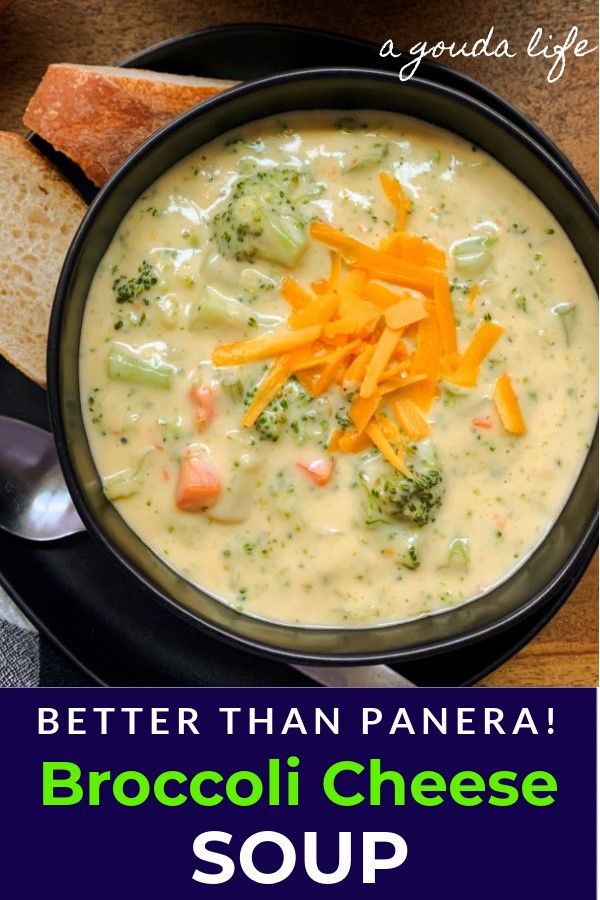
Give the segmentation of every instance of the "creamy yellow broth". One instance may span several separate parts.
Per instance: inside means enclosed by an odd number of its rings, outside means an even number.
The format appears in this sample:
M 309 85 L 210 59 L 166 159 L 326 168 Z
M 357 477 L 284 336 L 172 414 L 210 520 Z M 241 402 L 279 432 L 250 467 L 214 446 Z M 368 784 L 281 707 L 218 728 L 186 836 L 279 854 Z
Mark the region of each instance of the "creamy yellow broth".
M 597 414 L 596 377 L 597 304 L 593 287 L 580 259 L 556 220 L 528 189 L 488 155 L 453 134 L 409 118 L 374 112 L 293 114 L 252 124 L 200 148 L 167 172 L 129 209 L 94 276 L 85 311 L 80 354 L 81 399 L 95 463 L 119 512 L 152 551 L 190 580 L 247 613 L 287 623 L 364 626 L 422 616 L 472 599 L 508 576 L 543 538 L 563 506 L 586 455 Z M 280 171 L 284 167 L 281 192 L 294 194 L 294 215 L 322 219 L 373 246 L 393 228 L 393 212 L 378 182 L 381 169 L 397 176 L 413 203 L 406 230 L 429 238 L 447 252 L 459 348 L 464 348 L 481 319 L 494 319 L 507 329 L 483 365 L 476 388 L 463 391 L 444 385 L 430 412 L 431 432 L 426 452 L 434 446 L 443 474 L 444 493 L 435 521 L 418 528 L 407 522 L 370 521 L 361 471 L 374 452 L 335 455 L 335 471 L 329 483 L 319 487 L 295 464 L 326 456 L 329 434 L 347 416 L 347 398 L 337 385 L 308 405 L 293 406 L 289 421 L 276 442 L 241 424 L 245 394 L 262 375 L 263 362 L 232 371 L 211 366 L 214 345 L 271 331 L 290 313 L 278 290 L 286 272 L 305 286 L 329 273 L 329 250 L 313 241 L 293 268 L 253 255 L 241 260 L 215 235 L 214 217 L 223 212 L 239 180 L 251 173 Z M 201 512 L 179 511 L 174 502 L 180 459 L 191 451 L 210 461 L 222 481 L 223 492 L 217 504 Z M 175 367 L 170 390 L 109 379 L 106 356 L 116 345 Z M 494 382 L 504 370 L 510 373 L 528 427 L 525 436 L 513 437 L 503 429 L 491 399 Z M 198 321 L 197 309 L 207 292 L 244 303 L 244 315 L 231 324 Z M 492 237 L 479 271 L 466 273 L 451 251 L 454 243 L 470 236 Z M 213 385 L 217 415 L 204 430 L 198 432 L 188 390 L 195 383 Z M 482 289 L 474 305 L 466 296 L 475 281 Z M 492 422 L 489 430 L 473 426 L 474 418 Z M 453 541 L 460 541 L 458 558 L 449 553 Z

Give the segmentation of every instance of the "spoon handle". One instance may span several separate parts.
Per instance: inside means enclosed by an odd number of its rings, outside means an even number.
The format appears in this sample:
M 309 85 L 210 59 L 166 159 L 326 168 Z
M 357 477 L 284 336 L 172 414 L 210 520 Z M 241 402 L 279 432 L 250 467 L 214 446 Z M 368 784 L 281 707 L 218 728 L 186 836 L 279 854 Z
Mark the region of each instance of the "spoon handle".
M 333 687 L 367 687 L 371 688 L 378 687 L 416 687 L 413 683 L 388 666 L 384 665 L 362 666 L 307 666 L 291 664 L 293 668 L 315 681 L 322 686 Z

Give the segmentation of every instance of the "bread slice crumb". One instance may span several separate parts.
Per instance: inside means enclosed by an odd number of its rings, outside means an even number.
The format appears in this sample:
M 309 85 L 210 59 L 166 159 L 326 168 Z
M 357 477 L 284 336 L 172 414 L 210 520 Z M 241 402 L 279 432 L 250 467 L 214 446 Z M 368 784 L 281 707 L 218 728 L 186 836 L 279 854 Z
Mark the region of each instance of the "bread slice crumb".
M 27 376 L 43 387 L 46 383 L 46 350 L 49 318 L 58 279 L 64 258 L 72 237 L 86 210 L 85 203 L 54 167 L 20 135 L 0 131 L 0 353 Z

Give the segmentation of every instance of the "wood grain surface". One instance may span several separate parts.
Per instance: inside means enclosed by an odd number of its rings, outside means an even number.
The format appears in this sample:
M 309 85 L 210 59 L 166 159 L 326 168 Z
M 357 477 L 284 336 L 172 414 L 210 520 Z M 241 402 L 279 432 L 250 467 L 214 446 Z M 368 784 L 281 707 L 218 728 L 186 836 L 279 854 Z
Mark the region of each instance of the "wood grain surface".
M 502 4 L 480 0 L 441 3 L 433 0 L 357 3 L 353 0 L 338 0 L 334 3 L 296 4 L 274 0 L 201 0 L 16 0 L 0 15 L 0 129 L 24 131 L 21 118 L 25 105 L 49 62 L 78 62 L 92 64 L 115 64 L 132 53 L 171 36 L 227 22 L 264 21 L 322 28 L 381 43 L 391 37 L 397 47 L 409 47 L 420 41 L 471 44 L 494 26 L 495 37 L 507 39 L 516 58 L 449 58 L 447 53 L 439 60 L 474 77 L 501 94 L 537 123 L 571 159 L 595 194 L 598 186 L 598 54 L 576 59 L 568 53 L 564 75 L 554 84 L 547 83 L 548 61 L 529 58 L 525 51 L 530 37 L 538 26 L 556 42 L 563 43 L 571 26 L 578 26 L 581 37 L 596 43 L 598 28 L 596 0 L 576 0 L 567 4 L 553 0 L 507 0 Z M 488 685 L 596 685 L 598 681 L 598 568 L 597 556 L 568 602 L 539 635 L 518 654 L 484 681 Z M 244 51 L 251 54 L 261 49 L 249 46 Z

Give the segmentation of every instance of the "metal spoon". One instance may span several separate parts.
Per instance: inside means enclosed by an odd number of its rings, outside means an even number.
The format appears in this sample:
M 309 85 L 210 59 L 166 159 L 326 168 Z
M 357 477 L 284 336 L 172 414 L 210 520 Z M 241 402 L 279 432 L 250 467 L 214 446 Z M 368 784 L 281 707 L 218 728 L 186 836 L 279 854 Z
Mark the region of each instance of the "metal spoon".
M 35 541 L 54 540 L 86 530 L 76 511 L 63 478 L 52 435 L 36 426 L 0 415 L 0 528 L 16 536 Z M 409 681 L 389 667 L 384 665 L 355 667 L 332 666 L 328 667 L 305 666 L 292 664 L 293 667 L 321 685 L 341 687 L 401 687 L 414 686 Z
M 0 527 L 14 535 L 36 541 L 48 541 L 57 539 L 85 530 L 73 504 L 62 475 L 52 435 L 47 432 L 28 423 L 0 416 Z

